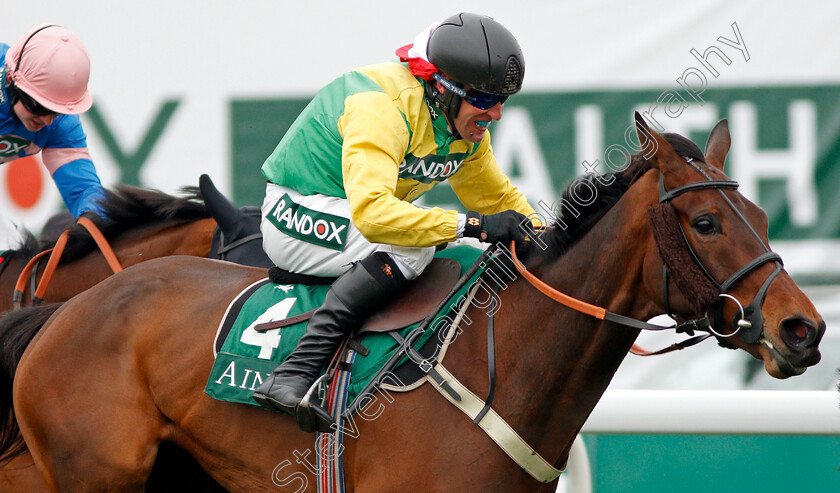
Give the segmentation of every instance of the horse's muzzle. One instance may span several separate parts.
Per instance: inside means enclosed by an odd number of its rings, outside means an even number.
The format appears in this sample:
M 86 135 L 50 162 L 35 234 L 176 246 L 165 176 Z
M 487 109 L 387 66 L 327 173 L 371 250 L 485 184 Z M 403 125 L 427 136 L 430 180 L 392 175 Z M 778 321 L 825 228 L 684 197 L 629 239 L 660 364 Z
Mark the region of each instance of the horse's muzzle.
M 785 347 L 780 349 L 764 341 L 765 345 L 770 349 L 780 368 L 784 373 L 790 376 L 801 374 L 808 367 L 817 364 L 821 358 L 821 354 L 818 348 L 820 342 L 825 332 L 825 324 L 823 320 L 818 323 L 804 317 L 792 317 L 781 321 L 779 328 L 779 336 Z

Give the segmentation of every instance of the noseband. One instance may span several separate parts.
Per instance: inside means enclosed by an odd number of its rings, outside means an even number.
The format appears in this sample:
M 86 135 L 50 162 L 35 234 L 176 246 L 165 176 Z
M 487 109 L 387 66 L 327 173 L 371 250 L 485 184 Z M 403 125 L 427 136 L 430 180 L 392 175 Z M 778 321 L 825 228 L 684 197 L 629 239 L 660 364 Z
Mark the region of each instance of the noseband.
M 706 317 L 681 325 L 686 333 L 692 336 L 695 329 L 708 332 L 715 336 L 722 346 L 735 348 L 724 339 L 736 335 L 747 344 L 754 344 L 762 337 L 764 323 L 761 308 L 770 285 L 782 269 L 782 257 L 770 250 L 744 216 L 724 193 L 723 189 L 738 189 L 737 181 L 714 180 L 689 158 L 684 158 L 687 163 L 703 175 L 707 181 L 691 183 L 668 191 L 664 186 L 664 177 L 660 173 L 659 192 L 659 205 L 652 208 L 650 215 L 654 228 L 654 234 L 659 251 L 665 265 L 663 270 L 664 304 L 665 311 L 670 314 L 668 295 L 669 270 L 681 292 L 689 302 L 706 311 Z M 719 284 L 706 268 L 692 248 L 671 202 L 673 198 L 688 192 L 716 189 L 762 247 L 765 252 L 743 266 Z M 767 262 L 775 263 L 775 269 L 766 279 L 750 303 L 744 307 L 729 291 L 734 285 Z M 735 331 L 728 334 L 721 332 L 723 305 L 725 299 L 732 299 L 740 307 L 732 322 Z M 674 231 L 678 231 L 681 241 L 666 241 L 675 237 Z M 690 257 L 691 264 L 678 261 Z M 713 315 L 710 320 L 708 316 L 711 307 Z

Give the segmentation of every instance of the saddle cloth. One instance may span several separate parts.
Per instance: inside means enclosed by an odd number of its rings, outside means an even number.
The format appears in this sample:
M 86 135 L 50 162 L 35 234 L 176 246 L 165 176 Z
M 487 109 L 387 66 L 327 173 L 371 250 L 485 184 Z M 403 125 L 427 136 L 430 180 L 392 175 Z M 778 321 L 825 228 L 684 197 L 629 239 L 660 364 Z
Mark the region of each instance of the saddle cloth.
M 280 362 L 290 354 L 305 331 L 307 321 L 262 332 L 256 329 L 262 324 L 301 315 L 320 306 L 329 287 L 324 285 L 278 284 L 263 279 L 245 289 L 230 304 L 220 324 L 214 344 L 215 361 L 204 391 L 215 399 L 257 406 L 251 397 L 254 390 Z M 384 309 L 374 314 L 356 337 L 368 352 L 357 354 L 353 364 L 347 402 L 351 401 L 366 385 L 398 347 L 396 339 L 380 331 L 397 330 L 404 336 L 430 313 L 448 293 L 457 280 L 481 254 L 481 250 L 467 246 L 458 246 L 439 251 L 428 272 L 413 282 L 427 303 L 418 303 L 416 294 L 412 297 L 410 288 L 408 293 L 389 302 L 393 310 Z M 457 307 L 457 303 L 469 285 L 455 295 L 414 345 L 418 349 L 444 326 L 447 314 Z M 448 268 L 449 264 L 456 267 L 453 272 Z M 380 332 L 369 332 L 370 328 Z M 405 312 L 412 312 L 407 318 Z

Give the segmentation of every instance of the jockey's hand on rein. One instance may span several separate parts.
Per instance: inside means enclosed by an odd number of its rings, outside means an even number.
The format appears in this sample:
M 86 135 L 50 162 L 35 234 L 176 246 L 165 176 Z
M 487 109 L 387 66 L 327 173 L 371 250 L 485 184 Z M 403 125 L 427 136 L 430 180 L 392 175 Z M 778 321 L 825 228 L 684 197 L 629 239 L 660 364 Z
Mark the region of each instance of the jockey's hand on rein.
M 473 211 L 466 212 L 467 219 L 464 231 L 464 236 L 477 238 L 483 242 L 493 243 L 500 242 L 507 245 L 511 241 L 520 242 L 525 240 L 526 236 L 534 233 L 532 222 L 524 215 L 512 209 L 498 213 L 489 215 L 482 215 Z

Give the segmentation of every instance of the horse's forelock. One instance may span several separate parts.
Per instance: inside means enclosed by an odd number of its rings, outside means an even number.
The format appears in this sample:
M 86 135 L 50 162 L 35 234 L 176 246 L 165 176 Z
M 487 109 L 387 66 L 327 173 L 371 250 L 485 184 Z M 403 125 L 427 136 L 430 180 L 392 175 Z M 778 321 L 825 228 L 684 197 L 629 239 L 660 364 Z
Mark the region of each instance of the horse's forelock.
M 703 152 L 696 143 L 685 137 L 679 134 L 673 133 L 663 133 L 662 136 L 673 148 L 679 156 L 705 162 L 705 158 Z

